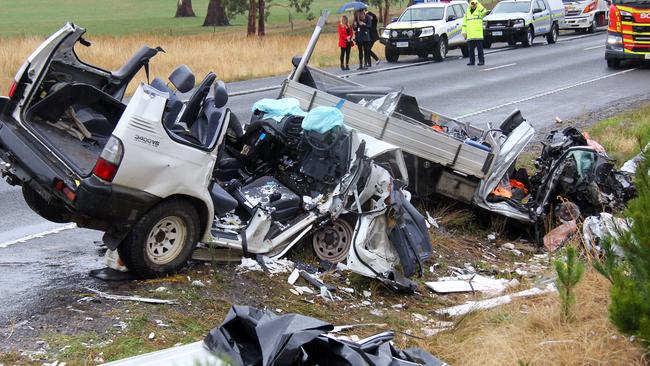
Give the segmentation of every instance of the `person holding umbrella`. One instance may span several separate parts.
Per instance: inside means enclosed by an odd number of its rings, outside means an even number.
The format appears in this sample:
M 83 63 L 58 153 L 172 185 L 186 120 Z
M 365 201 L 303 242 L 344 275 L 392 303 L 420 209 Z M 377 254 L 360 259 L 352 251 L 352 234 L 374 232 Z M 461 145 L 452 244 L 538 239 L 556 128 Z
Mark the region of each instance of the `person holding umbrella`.
M 357 44 L 359 56 L 359 70 L 366 69 L 365 65 L 369 65 L 371 63 L 370 58 L 370 52 L 369 48 L 371 40 L 370 35 L 371 18 L 366 13 L 366 8 L 356 11 L 353 25 L 355 36 L 355 43 Z
M 338 45 L 341 51 L 340 56 L 340 64 L 341 70 L 349 70 L 349 64 L 351 48 L 354 46 L 353 39 L 354 33 L 351 26 L 349 24 L 347 15 L 342 15 L 338 26 L 338 30 L 339 38 Z
M 370 11 L 368 11 L 367 14 L 372 20 L 370 27 L 370 43 L 368 48 L 370 57 L 376 61 L 377 65 L 379 62 L 379 58 L 372 50 L 375 43 L 379 40 L 378 25 L 378 19 L 376 15 Z M 368 64 L 366 66 L 370 68 L 371 64 Z

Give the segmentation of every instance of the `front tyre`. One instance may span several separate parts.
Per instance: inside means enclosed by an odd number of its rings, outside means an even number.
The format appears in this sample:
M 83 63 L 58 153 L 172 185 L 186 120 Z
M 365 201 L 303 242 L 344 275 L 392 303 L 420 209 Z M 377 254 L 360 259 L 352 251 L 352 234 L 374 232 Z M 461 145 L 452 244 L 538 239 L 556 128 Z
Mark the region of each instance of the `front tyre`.
M 525 47 L 529 47 L 533 44 L 533 40 L 534 36 L 533 29 L 530 27 L 528 27 L 525 34 L 523 39 L 522 44 Z
M 558 37 L 559 31 L 558 26 L 557 24 L 553 24 L 550 31 L 547 35 L 547 40 L 548 44 L 552 44 L 556 43 Z
M 439 40 L 435 45 L 433 51 L 433 57 L 436 62 L 442 62 L 446 56 L 447 52 L 448 45 L 447 44 L 447 40 L 445 36 L 441 36 Z
M 176 272 L 187 263 L 199 239 L 199 217 L 197 211 L 189 202 L 178 199 L 161 202 L 148 212 L 136 223 L 131 232 L 120 245 L 118 249 L 119 255 L 129 270 L 142 277 L 152 277 Z
M 607 66 L 610 68 L 616 69 L 620 68 L 621 64 L 621 60 L 617 59 L 607 59 Z
M 386 46 L 385 49 L 385 57 L 388 63 L 395 63 L 398 61 L 399 57 L 399 52 L 397 49 L 390 47 Z

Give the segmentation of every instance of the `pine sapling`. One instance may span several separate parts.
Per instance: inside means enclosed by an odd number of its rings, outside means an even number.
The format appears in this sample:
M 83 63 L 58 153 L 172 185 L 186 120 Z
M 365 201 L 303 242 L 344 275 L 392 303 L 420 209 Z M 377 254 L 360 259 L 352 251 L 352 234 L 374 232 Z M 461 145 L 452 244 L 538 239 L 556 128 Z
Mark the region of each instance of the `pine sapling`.
M 565 252 L 565 256 L 564 260 L 559 259 L 554 262 L 557 275 L 556 286 L 557 286 L 559 293 L 561 309 L 561 316 L 564 323 L 573 319 L 572 307 L 575 302 L 575 297 L 574 288 L 581 279 L 585 268 L 584 264 L 578 257 L 577 250 L 572 246 L 568 246 Z

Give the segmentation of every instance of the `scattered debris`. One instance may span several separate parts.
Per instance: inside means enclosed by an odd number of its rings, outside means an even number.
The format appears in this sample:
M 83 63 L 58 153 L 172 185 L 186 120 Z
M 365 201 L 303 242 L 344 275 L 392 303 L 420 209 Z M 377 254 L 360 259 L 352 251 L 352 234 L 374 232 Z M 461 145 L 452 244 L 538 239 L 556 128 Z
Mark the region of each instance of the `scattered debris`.
M 508 242 L 501 245 L 502 248 L 508 250 L 515 250 L 515 245 L 512 243 Z
M 478 310 L 485 310 L 497 307 L 511 302 L 515 299 L 536 296 L 558 291 L 553 284 L 548 284 L 545 288 L 541 289 L 536 287 L 515 293 L 477 301 L 469 301 L 463 304 L 437 310 L 436 311 L 437 314 L 453 317 L 461 316 Z
M 384 332 L 356 342 L 327 333 L 334 330 L 334 326 L 321 320 L 297 314 L 288 314 L 279 316 L 271 312 L 244 306 L 233 306 L 222 325 L 210 331 L 204 342 L 208 349 L 217 354 L 223 354 L 237 364 L 248 365 L 247 360 L 257 360 L 261 365 L 302 363 L 309 364 L 327 364 L 333 360 L 345 360 L 349 366 L 386 364 L 383 360 L 387 359 L 395 364 L 405 364 L 404 361 L 419 365 L 441 366 L 446 364 L 418 347 L 397 351 L 391 343 L 394 337 L 394 332 Z
M 590 216 L 585 219 L 583 225 L 583 238 L 586 249 L 597 253 L 601 251 L 601 242 L 608 237 L 618 238 L 621 233 L 629 230 L 631 223 L 629 219 L 617 218 L 608 213 L 600 213 L 599 216 Z M 623 253 L 621 249 L 612 242 L 612 250 L 618 255 L 622 257 Z
M 155 334 L 156 333 L 153 332 L 149 333 L 148 338 L 149 340 L 153 340 L 155 338 Z
M 291 285 L 294 285 L 300 276 L 300 272 L 298 269 L 294 269 L 288 278 L 287 282 Z
M 568 222 L 560 225 L 546 234 L 543 239 L 544 247 L 550 252 L 554 252 L 559 248 L 568 240 L 571 235 L 577 231 L 577 226 L 576 221 L 572 220 Z
M 434 282 L 425 282 L 426 286 L 435 292 L 440 293 L 478 292 L 485 292 L 495 294 L 501 293 L 508 288 L 516 286 L 520 283 L 517 280 L 495 279 L 474 274 L 472 275 L 465 275 L 454 277 L 444 277 Z
M 205 285 L 202 281 L 198 280 L 195 280 L 191 282 L 191 285 L 194 287 L 205 287 Z
M 273 274 L 286 273 L 292 271 L 294 268 L 294 264 L 292 261 L 285 259 L 272 259 L 264 256 L 260 256 L 259 261 L 251 258 L 243 257 L 241 259 L 241 264 L 237 266 L 237 273 L 256 272 L 260 272 L 264 271 Z
M 363 296 L 366 298 L 370 298 L 371 296 L 371 292 L 367 290 L 363 290 Z
M 155 292 L 165 292 L 169 289 L 167 287 L 161 286 L 157 288 L 156 287 Z
M 497 238 L 497 237 L 495 233 L 491 233 L 487 235 L 487 240 L 490 242 L 495 242 Z
M 131 301 L 147 303 L 154 304 L 162 304 L 173 305 L 178 304 L 178 300 L 168 300 L 151 298 L 147 298 L 136 296 L 129 296 L 108 294 L 91 288 L 86 287 L 85 289 L 93 293 L 102 298 L 111 300 L 126 301 Z

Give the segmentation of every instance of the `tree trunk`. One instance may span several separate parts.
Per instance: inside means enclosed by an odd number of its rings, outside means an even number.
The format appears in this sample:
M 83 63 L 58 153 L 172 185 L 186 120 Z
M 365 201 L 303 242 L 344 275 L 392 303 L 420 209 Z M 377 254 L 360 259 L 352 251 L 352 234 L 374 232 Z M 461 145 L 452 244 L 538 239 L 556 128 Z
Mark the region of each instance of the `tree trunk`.
M 257 10 L 256 1 L 254 0 L 249 0 L 248 21 L 247 34 L 248 36 L 252 36 L 256 34 L 256 22 L 257 18 L 256 14 Z
M 383 25 L 385 26 L 389 24 L 390 22 L 390 0 L 385 0 L 385 5 L 383 11 L 384 11 L 383 18 Z
M 383 24 L 385 18 L 384 15 L 384 8 L 380 3 L 378 6 L 379 13 L 377 21 L 377 23 L 381 23 L 380 22 Z
M 258 0 L 258 28 L 257 32 L 258 36 L 265 36 L 265 0 Z
M 195 17 L 195 14 L 192 7 L 192 3 L 191 0 L 178 0 L 177 6 L 177 10 L 175 16 L 176 17 Z
M 222 0 L 210 0 L 208 7 L 206 16 L 204 21 L 203 26 L 225 26 L 229 25 L 229 21 L 226 15 L 225 10 L 222 4 Z

